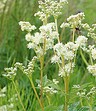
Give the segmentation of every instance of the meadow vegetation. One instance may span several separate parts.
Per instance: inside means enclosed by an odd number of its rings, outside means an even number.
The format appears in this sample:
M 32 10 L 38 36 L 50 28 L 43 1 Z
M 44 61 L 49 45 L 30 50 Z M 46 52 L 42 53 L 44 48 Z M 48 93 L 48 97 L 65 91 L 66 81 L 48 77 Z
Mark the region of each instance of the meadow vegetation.
M 95 12 L 96 8 L 95 6 L 96 2 L 95 0 L 46 0 L 38 0 L 21 0 L 0 0 L 0 111 L 96 111 L 96 58 L 96 16 Z

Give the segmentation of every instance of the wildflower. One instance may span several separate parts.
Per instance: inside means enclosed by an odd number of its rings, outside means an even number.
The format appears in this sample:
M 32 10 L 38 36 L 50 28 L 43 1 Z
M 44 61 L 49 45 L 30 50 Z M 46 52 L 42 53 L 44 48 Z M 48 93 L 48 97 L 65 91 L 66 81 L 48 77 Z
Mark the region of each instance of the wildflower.
M 73 85 L 73 88 L 78 89 L 80 88 L 80 85 Z
M 77 25 L 80 25 L 82 21 L 83 20 L 85 15 L 84 14 L 82 11 L 81 13 L 75 14 L 77 15 L 72 15 L 68 18 L 67 19 L 68 22 L 71 26 L 71 28 L 75 28 L 79 26 Z
M 3 87 L 3 90 L 2 88 L 0 92 L 3 93 L 7 91 L 7 88 L 5 87 Z
M 70 50 L 76 51 L 78 48 L 78 44 L 76 44 L 72 42 L 67 42 L 69 43 L 65 44 L 65 47 L 69 49 Z
M 69 2 L 66 0 L 60 0 L 60 3 L 64 3 L 62 2 L 67 3 Z
M 52 94 L 59 92 L 57 90 L 51 87 L 47 86 L 46 86 L 43 88 L 44 92 Z
M 87 38 L 84 36 L 79 36 L 75 42 L 78 46 L 82 48 L 83 47 L 85 47 L 87 42 L 88 38 Z
M 56 84 L 57 84 L 59 83 L 60 82 L 55 79 L 53 79 L 53 83 Z
M 12 67 L 8 68 L 5 68 L 6 74 L 3 74 L 3 76 L 8 77 L 10 79 L 14 79 L 16 75 L 17 69 L 18 68 Z
M 55 23 L 49 23 L 46 25 L 44 25 L 39 28 L 40 32 L 41 30 L 41 35 L 45 37 L 45 38 L 49 38 L 53 40 L 56 39 L 58 39 L 59 35 L 56 31 L 56 28 Z
M 7 95 L 5 94 L 7 90 L 5 86 L 4 89 L 3 87 L 0 91 L 0 97 L 5 97 Z
M 93 76 L 96 76 L 96 64 L 92 65 L 89 65 L 87 68 L 89 72 L 93 74 Z
M 84 25 L 82 22 L 81 26 L 86 29 L 90 29 L 90 27 L 88 23 L 84 23 Z
M 67 65 L 66 63 L 64 67 L 59 69 L 59 74 L 58 75 L 62 77 L 70 76 L 68 75 L 71 74 L 73 71 L 74 65 L 75 67 L 74 63 L 67 63 Z
M 27 44 L 27 48 L 31 49 L 35 49 L 36 45 L 36 44 L 30 42 Z
M 77 95 L 80 97 L 85 97 L 85 95 L 86 93 L 82 91 L 83 92 L 77 92 Z
M 63 22 L 60 27 L 62 28 L 69 27 L 70 27 L 70 24 L 69 23 L 65 23 Z
M 61 63 L 60 57 L 59 57 L 56 55 L 54 55 L 51 59 L 51 63 Z
M 60 11 L 63 9 L 64 5 L 68 3 L 67 0 L 60 0 L 60 2 L 51 0 L 45 0 L 44 2 L 39 0 L 39 5 L 40 11 L 35 14 L 35 16 L 39 16 L 40 20 L 44 21 L 45 20 L 49 17 L 51 16 L 49 15 L 53 15 L 56 19 L 62 12 Z
M 91 53 L 92 51 L 92 57 L 95 61 L 96 57 L 96 48 L 95 48 L 93 49 L 92 49 Z
M 60 56 L 64 54 L 63 52 L 64 46 L 62 43 L 57 43 L 53 48 L 56 52 L 58 56 Z
M 29 22 L 21 21 L 19 23 L 20 27 L 21 25 L 21 30 L 24 31 L 24 30 L 30 32 L 33 30 L 37 29 L 36 28 L 35 26 L 30 24 Z
M 32 36 L 29 32 L 28 35 L 27 33 L 25 37 L 26 41 L 30 42 L 28 41 L 32 41 Z
M 65 60 L 72 60 L 75 56 L 75 52 L 78 48 L 78 45 L 71 42 L 68 42 L 68 43 L 64 45 L 62 43 L 58 43 L 54 46 L 53 50 L 54 49 L 57 55 L 58 56 L 62 58 L 62 56 L 63 56 Z
M 92 95 L 96 94 L 96 87 L 92 87 L 88 93 L 85 95 L 88 97 Z

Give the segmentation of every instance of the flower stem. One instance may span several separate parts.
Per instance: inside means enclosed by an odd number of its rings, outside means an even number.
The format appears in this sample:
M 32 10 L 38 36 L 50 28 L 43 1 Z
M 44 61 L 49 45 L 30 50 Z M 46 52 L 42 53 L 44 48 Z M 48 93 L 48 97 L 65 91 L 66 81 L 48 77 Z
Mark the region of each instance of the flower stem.
M 83 107 L 82 97 L 80 97 L 81 108 L 82 107 Z
M 65 88 L 65 102 L 64 107 L 64 111 L 68 111 L 68 107 L 69 97 L 69 93 L 68 95 L 69 91 L 69 76 L 67 76 L 64 78 Z
M 40 98 L 42 106 L 43 106 L 43 73 L 44 61 L 44 57 L 43 55 L 40 59 L 40 68 L 41 66 L 40 74 L 41 72 L 40 79 L 40 87 L 41 85 L 40 94 Z
M 72 38 L 72 42 L 74 42 L 75 38 L 75 27 L 73 30 Z
M 84 56 L 81 49 L 80 48 L 80 53 L 83 60 L 87 67 L 89 65 Z
M 93 62 L 91 54 L 89 54 L 91 64 L 93 65 Z
M 55 18 L 56 30 L 57 34 L 58 33 L 58 29 L 57 18 Z M 58 36 L 58 38 L 58 44 L 60 41 Z
M 35 94 L 38 101 L 42 110 L 43 111 L 44 111 L 44 109 L 40 100 L 36 90 L 34 84 L 32 80 L 32 77 L 28 77 L 30 81 L 30 82 Z
M 26 109 L 25 109 L 22 101 L 19 93 L 15 84 L 14 80 L 12 80 L 12 82 L 16 91 L 18 98 L 23 109 L 23 111 L 26 111 Z

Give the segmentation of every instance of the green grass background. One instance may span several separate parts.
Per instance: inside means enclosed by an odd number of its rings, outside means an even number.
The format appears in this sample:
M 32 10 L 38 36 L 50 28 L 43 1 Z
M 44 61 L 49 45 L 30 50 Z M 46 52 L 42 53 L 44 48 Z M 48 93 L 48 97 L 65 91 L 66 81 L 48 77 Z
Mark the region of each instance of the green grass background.
M 31 60 L 34 55 L 34 52 L 31 50 L 27 49 L 26 44 L 25 36 L 25 32 L 22 32 L 18 23 L 18 22 L 22 20 L 25 21 L 29 21 L 30 23 L 36 25 L 38 29 L 41 24 L 42 26 L 42 22 L 37 18 L 39 17 L 34 17 L 34 14 L 39 10 L 38 7 L 38 0 L 7 0 L 7 3 L 6 3 L 2 13 L 0 13 L 0 87 L 2 87 L 6 85 L 11 82 L 9 81 L 2 76 L 2 75 L 4 72 L 4 68 L 12 66 L 16 61 L 22 62 L 26 65 L 28 62 L 28 60 Z M 62 15 L 58 18 L 58 28 L 62 22 L 67 20 L 66 19 L 66 18 L 73 14 L 75 14 L 79 11 L 81 11 L 85 13 L 85 19 L 84 21 L 90 24 L 95 23 L 96 23 L 96 0 L 68 0 L 69 4 L 65 7 L 64 7 Z M 87 73 L 85 64 L 82 61 L 80 55 L 77 56 L 78 61 L 73 75 L 71 75 L 70 88 L 73 84 L 81 84 L 90 82 L 94 83 L 94 78 L 90 75 Z M 30 107 L 30 109 L 34 106 L 35 108 L 35 104 L 34 102 L 36 99 L 32 93 L 32 92 L 31 88 L 30 90 L 28 89 L 30 85 L 30 84 L 26 77 L 21 74 L 23 73 L 17 73 L 20 75 L 16 77 L 16 80 L 20 81 L 20 84 L 21 90 L 23 86 L 22 95 L 24 90 L 29 94 L 29 96 L 27 99 L 31 97 L 32 100 L 33 98 L 32 107 L 30 104 L 32 103 L 28 103 L 28 100 L 26 100 Z M 57 74 L 58 72 L 58 68 L 57 70 L 56 66 L 52 65 L 49 64 L 45 71 L 45 72 L 48 76 L 49 79 L 56 78 L 58 78 Z M 63 42 L 65 42 L 69 40 L 69 36 L 70 36 L 69 32 L 66 30 L 63 36 Z M 53 99 L 54 100 L 53 102 L 54 104 L 60 104 L 60 101 L 58 98 L 58 96 L 56 96 L 55 99 L 59 100 L 59 102 L 57 103 L 55 103 L 54 96 Z M 34 73 L 34 80 L 40 76 L 36 75 L 38 73 L 38 69 L 35 75 Z M 50 16 L 49 21 L 53 21 L 53 18 L 51 17 Z M 48 58 L 52 55 L 50 51 L 50 54 L 47 55 Z M 32 96 L 30 96 L 31 93 Z M 66 35 L 67 33 L 67 37 Z

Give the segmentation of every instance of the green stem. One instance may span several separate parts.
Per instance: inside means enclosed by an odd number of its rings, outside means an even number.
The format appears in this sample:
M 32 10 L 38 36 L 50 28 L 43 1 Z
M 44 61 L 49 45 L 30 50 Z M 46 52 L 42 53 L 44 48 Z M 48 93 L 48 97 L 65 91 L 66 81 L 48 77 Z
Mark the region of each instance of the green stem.
M 67 73 L 64 78 L 65 91 L 65 100 L 64 107 L 64 111 L 68 111 L 68 107 L 69 97 L 69 93 L 68 95 L 69 91 L 69 76 L 67 76 Z M 62 58 L 62 68 L 64 68 L 65 64 L 63 55 L 61 58 Z
M 57 34 L 58 32 L 58 27 L 57 18 L 55 18 L 56 30 Z M 59 37 L 58 38 L 58 42 L 60 42 Z
M 14 80 L 12 80 L 13 84 L 17 94 L 19 100 L 22 107 L 24 111 L 26 111 L 26 109 L 25 109 L 22 101 L 19 93 L 15 84 Z
M 90 105 L 89 100 L 87 100 L 88 105 L 89 107 L 89 111 L 93 111 L 92 108 L 91 103 Z
M 69 93 L 68 95 L 69 91 L 69 76 L 67 76 L 64 78 L 65 88 L 65 102 L 64 107 L 64 111 L 68 111 L 68 107 L 69 97 Z
M 91 54 L 89 54 L 90 59 L 92 66 L 93 64 L 93 62 Z
M 80 53 L 83 60 L 87 67 L 89 65 L 83 54 L 81 49 L 80 48 Z
M 72 42 L 76 41 L 75 40 L 75 27 L 73 30 L 72 38 Z
M 49 105 L 51 104 L 49 96 L 46 94 L 46 95 Z
M 30 82 L 35 94 L 38 101 L 42 110 L 43 111 L 44 111 L 43 105 L 42 104 L 40 100 L 36 90 L 34 84 L 32 80 L 32 77 L 28 77 L 30 81 Z
M 40 79 L 40 87 L 41 85 L 40 94 L 40 99 L 43 106 L 43 73 L 44 63 L 44 59 L 43 55 L 40 59 L 40 68 L 41 66 L 40 74 L 41 72 Z
M 82 98 L 81 96 L 80 99 L 81 107 L 83 107 Z

